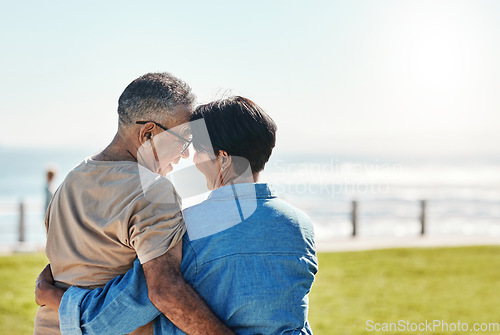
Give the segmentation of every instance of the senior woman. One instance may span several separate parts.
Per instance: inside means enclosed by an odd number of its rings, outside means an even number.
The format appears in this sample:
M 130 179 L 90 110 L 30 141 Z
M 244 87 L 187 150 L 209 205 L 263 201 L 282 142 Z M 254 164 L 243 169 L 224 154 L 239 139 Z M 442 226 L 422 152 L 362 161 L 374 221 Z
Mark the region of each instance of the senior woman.
M 278 198 L 268 183 L 258 183 L 259 175 L 270 156 L 275 143 L 276 124 L 263 110 L 249 99 L 234 96 L 197 107 L 191 118 L 195 166 L 205 175 L 207 186 L 211 191 L 207 200 L 183 211 L 187 232 L 183 239 L 181 270 L 185 279 L 200 295 L 219 318 L 237 334 L 312 334 L 307 320 L 309 292 L 318 268 L 311 222 L 305 214 Z M 149 301 L 146 282 L 140 263 L 136 262 L 131 270 L 109 282 L 104 289 L 88 290 L 72 287 L 60 298 L 63 292 L 54 287 L 47 285 L 37 288 L 38 303 L 59 309 L 61 333 L 112 334 L 128 333 L 154 319 L 154 334 L 183 334 L 159 311 L 167 306 L 158 306 L 159 310 Z

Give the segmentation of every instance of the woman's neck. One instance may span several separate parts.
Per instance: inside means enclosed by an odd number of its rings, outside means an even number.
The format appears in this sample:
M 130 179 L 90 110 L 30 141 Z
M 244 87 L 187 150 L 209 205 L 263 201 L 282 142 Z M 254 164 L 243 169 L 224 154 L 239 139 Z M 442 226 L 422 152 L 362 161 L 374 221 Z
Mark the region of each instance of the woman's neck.
M 214 189 L 231 184 L 251 183 L 255 183 L 258 182 L 259 178 L 259 173 L 253 173 L 253 174 L 249 176 L 244 174 L 239 176 L 233 176 L 221 174 L 219 176 L 221 177 L 219 181 Z

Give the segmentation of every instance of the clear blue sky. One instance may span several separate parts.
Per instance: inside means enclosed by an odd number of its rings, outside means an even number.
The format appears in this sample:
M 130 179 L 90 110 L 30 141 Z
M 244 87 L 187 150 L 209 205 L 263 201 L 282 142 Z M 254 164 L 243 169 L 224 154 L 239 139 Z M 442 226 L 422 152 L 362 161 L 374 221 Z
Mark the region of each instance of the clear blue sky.
M 116 108 L 119 94 L 131 80 L 147 72 L 168 71 L 188 81 L 202 103 L 216 98 L 228 90 L 249 97 L 266 109 L 279 125 L 278 147 L 281 152 L 375 154 L 413 154 L 424 155 L 499 154 L 500 128 L 500 1 L 369 1 L 64 1 L 1 1 L 0 20 L 1 49 L 0 76 L 0 146 L 89 147 L 102 148 L 110 141 L 116 129 Z

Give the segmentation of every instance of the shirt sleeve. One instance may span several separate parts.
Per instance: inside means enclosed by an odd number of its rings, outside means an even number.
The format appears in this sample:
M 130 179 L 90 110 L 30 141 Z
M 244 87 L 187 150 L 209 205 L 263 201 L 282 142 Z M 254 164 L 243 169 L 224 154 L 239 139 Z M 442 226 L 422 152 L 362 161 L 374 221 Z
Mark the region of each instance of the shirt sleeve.
M 105 287 L 92 290 L 83 289 L 72 286 L 64 293 L 59 310 L 60 329 L 62 334 L 86 334 L 90 335 L 105 334 L 124 334 L 129 333 L 153 320 L 162 313 L 149 301 L 146 281 L 140 261 L 136 260 L 133 267 L 126 274 L 116 277 L 107 283 Z
M 186 230 L 181 210 L 182 206 L 180 198 L 172 184 L 169 180 L 163 177 L 159 177 L 154 183 L 144 190 L 142 196 L 133 205 L 134 212 L 129 221 L 129 238 L 131 246 L 135 249 L 137 255 L 140 260 L 141 265 L 164 254 L 181 240 Z

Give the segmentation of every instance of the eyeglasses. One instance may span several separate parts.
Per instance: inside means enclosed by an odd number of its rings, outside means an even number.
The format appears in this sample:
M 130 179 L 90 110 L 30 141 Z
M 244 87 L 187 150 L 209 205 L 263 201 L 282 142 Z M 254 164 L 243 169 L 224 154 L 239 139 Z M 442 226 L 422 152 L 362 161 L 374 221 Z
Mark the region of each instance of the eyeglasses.
M 150 122 L 154 124 L 165 131 L 166 131 L 178 138 L 184 142 L 183 147 L 181 153 L 182 154 L 186 151 L 192 142 L 192 135 L 187 139 L 182 136 L 181 136 L 164 126 L 156 122 L 152 121 L 136 121 L 136 124 L 145 124 Z

